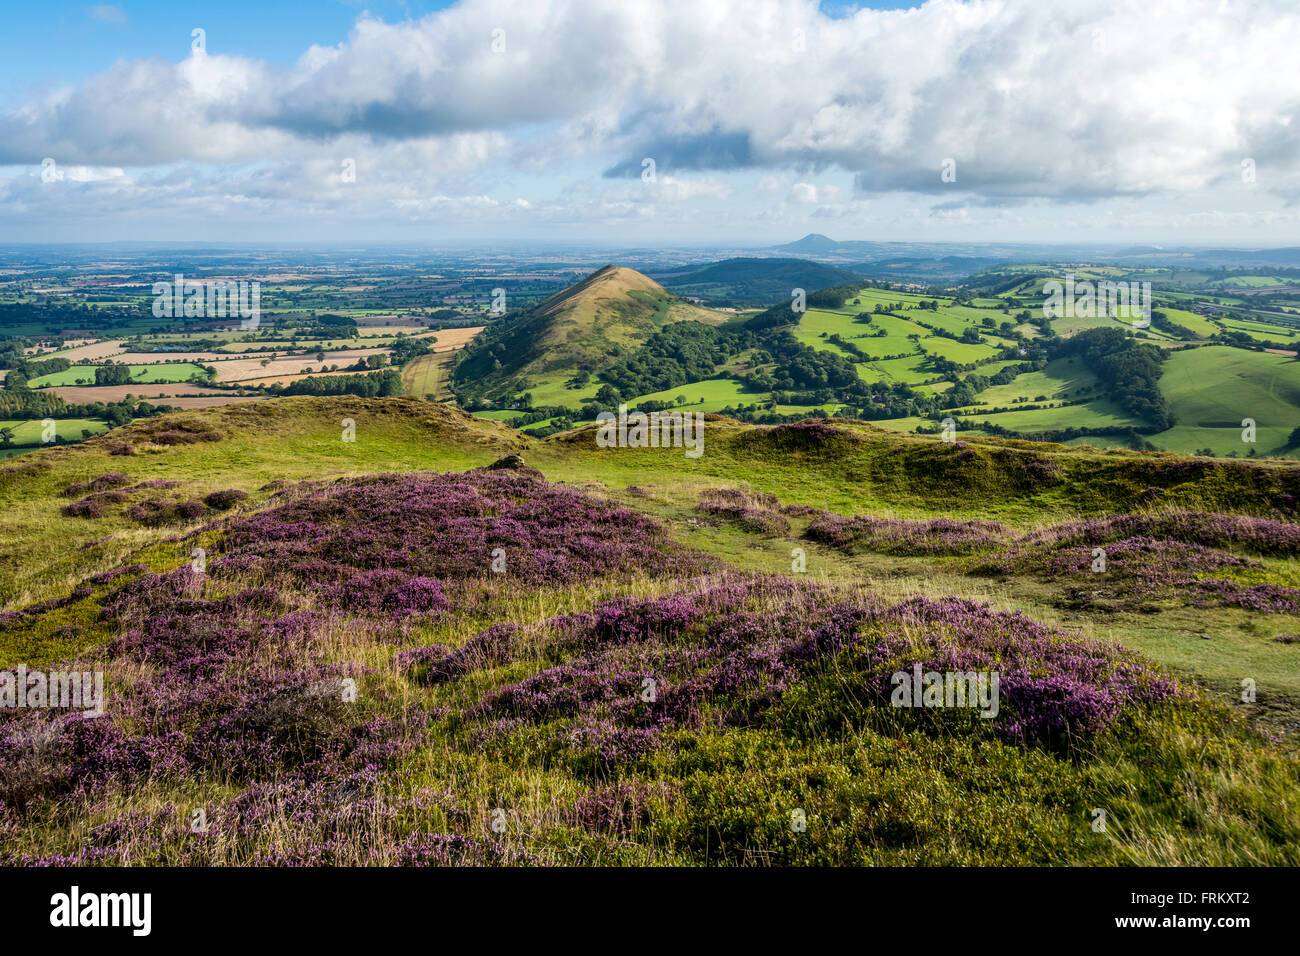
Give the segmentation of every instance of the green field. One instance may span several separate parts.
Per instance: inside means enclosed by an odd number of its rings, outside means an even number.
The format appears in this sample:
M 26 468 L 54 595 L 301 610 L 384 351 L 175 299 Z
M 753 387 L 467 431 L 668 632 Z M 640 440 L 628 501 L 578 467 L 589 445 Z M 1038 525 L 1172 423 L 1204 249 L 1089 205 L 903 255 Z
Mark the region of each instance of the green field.
M 1255 341 L 1264 342 L 1287 342 L 1296 336 L 1296 329 L 1260 322 L 1254 322 L 1229 318 L 1220 320 L 1220 324 L 1225 328 L 1232 331 L 1243 333 Z
M 1178 422 L 1173 428 L 1149 439 L 1159 448 L 1187 453 L 1210 447 L 1218 456 L 1233 453 L 1243 457 L 1253 450 L 1259 455 L 1296 454 L 1297 449 L 1287 447 L 1288 434 L 1300 424 L 1300 363 L 1288 356 L 1242 350 L 1221 346 L 1209 346 L 1172 354 L 1165 362 L 1160 385 Z M 1252 446 L 1242 441 L 1242 419 L 1251 418 L 1256 422 L 1256 443 Z
M 132 384 L 187 382 L 192 376 L 204 374 L 199 365 L 191 363 L 159 363 L 161 364 L 130 365 Z M 77 365 L 60 372 L 37 377 L 28 383 L 33 387 L 56 386 L 69 386 L 81 384 L 95 385 L 95 369 L 101 366 L 85 365 Z
M 985 422 L 1017 431 L 1031 433 L 1057 430 L 1074 427 L 1083 428 L 1122 428 L 1135 424 L 1131 416 L 1114 403 L 1103 400 L 1080 405 L 1046 408 L 984 415 L 975 410 L 970 412 L 972 423 Z
M 963 365 L 978 363 L 996 355 L 998 350 L 987 344 L 964 343 L 938 336 L 928 336 L 920 341 L 922 348 L 927 352 Z
M 1219 327 L 1213 322 L 1201 315 L 1161 304 L 1158 309 L 1166 314 L 1170 321 L 1179 326 L 1186 328 L 1197 335 L 1207 338 L 1220 331 Z
M 1095 375 L 1076 359 L 1059 359 L 1048 363 L 1044 369 L 1019 375 L 1012 383 L 990 387 L 977 394 L 978 401 L 991 406 L 1003 406 L 1023 401 L 1032 402 L 1042 396 L 1051 401 L 1057 401 L 1073 397 L 1079 390 L 1096 388 L 1098 382 Z
M 763 403 L 770 397 L 765 393 L 747 391 L 741 383 L 733 379 L 711 379 L 638 396 L 627 400 L 628 407 L 633 407 L 644 401 L 655 401 L 677 403 L 679 396 L 685 396 L 686 402 L 680 406 L 685 410 L 705 412 L 718 412 L 724 407 L 742 404 Z
M 83 437 L 83 430 L 87 430 L 94 434 L 99 434 L 109 429 L 108 423 L 98 419 L 76 418 L 74 419 L 55 419 L 55 435 L 66 441 L 80 441 Z M 10 428 L 13 432 L 13 444 L 17 446 L 37 446 L 41 444 L 44 427 L 41 420 L 9 420 L 0 422 L 0 428 Z

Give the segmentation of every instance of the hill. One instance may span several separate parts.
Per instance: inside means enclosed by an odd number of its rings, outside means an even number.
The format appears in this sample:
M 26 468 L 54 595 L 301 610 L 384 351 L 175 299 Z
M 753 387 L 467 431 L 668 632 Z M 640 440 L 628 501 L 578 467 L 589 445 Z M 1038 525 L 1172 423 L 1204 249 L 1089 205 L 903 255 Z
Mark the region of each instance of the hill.
M 840 243 L 824 235 L 815 233 L 807 235 L 796 241 L 774 247 L 776 250 L 809 255 L 823 254 L 836 251 L 841 247 Z
M 626 352 L 645 342 L 653 332 L 671 323 L 692 320 L 719 325 L 726 316 L 690 304 L 636 270 L 609 265 L 519 315 L 508 315 L 484 331 L 469 348 L 454 371 L 454 387 L 463 404 L 479 401 L 502 401 L 530 391 L 538 404 L 578 403 L 580 397 L 594 392 L 594 387 L 565 389 L 565 383 L 576 376 L 584 385 L 594 374 Z
M 860 278 L 859 274 L 806 259 L 764 258 L 742 258 L 729 259 L 683 273 L 660 276 L 660 281 L 679 295 L 699 298 L 707 304 L 738 306 L 767 306 L 790 297 L 794 288 L 802 288 L 808 291 L 857 283 Z
M 1297 646 L 1300 464 L 1229 462 L 985 439 L 950 443 L 847 421 L 760 427 L 710 415 L 700 459 L 670 448 L 598 448 L 590 426 L 541 440 L 437 404 L 406 398 L 296 397 L 162 416 L 71 447 L 37 451 L 0 470 L 0 667 L 69 665 L 105 674 L 105 715 L 0 709 L 0 759 L 23 770 L 0 779 L 0 864 L 886 864 L 1296 865 L 1300 843 Z M 999 674 L 997 708 L 899 709 L 893 676 L 916 668 Z M 1259 698 L 1242 702 L 1241 674 L 1250 674 Z M 194 807 L 205 809 L 206 834 L 190 830 Z M 1107 810 L 1107 831 L 1090 827 L 1096 807 Z M 1102 574 L 1090 568 L 1100 547 L 1110 562 Z

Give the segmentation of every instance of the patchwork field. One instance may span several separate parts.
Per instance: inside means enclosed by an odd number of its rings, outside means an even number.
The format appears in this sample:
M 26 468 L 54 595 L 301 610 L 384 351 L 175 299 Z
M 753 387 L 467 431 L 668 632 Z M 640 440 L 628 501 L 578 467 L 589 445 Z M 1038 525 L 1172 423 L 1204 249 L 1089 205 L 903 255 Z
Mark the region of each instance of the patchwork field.
M 233 359 L 211 364 L 217 373 L 217 380 L 223 382 L 239 382 L 257 379 L 277 378 L 282 376 L 301 375 L 309 370 L 319 372 L 337 364 L 343 370 L 361 359 L 390 354 L 389 349 L 351 349 L 337 352 L 327 352 L 323 362 L 312 355 L 300 357 L 278 357 L 274 359 Z

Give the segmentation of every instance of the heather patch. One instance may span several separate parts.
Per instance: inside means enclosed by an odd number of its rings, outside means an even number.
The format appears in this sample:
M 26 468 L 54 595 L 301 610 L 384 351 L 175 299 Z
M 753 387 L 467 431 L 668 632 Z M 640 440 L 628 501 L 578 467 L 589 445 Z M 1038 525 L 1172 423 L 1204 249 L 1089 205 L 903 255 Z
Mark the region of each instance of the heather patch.
M 144 423 L 136 423 L 131 430 L 131 437 L 151 442 L 156 445 L 169 446 L 192 444 L 202 442 L 218 442 L 224 439 L 222 433 L 212 426 L 201 422 L 169 416 Z
M 88 482 L 80 482 L 71 484 L 64 488 L 62 494 L 66 497 L 74 497 L 80 495 L 84 495 L 88 492 L 99 492 L 121 487 L 130 483 L 130 478 L 124 474 L 115 472 L 102 475 Z
M 209 506 L 199 499 L 171 499 L 155 498 L 132 504 L 123 511 L 126 518 L 151 527 L 196 520 L 210 514 Z
M 808 539 L 848 552 L 867 551 L 904 556 L 935 556 L 972 554 L 989 549 L 1010 538 L 1010 529 L 998 523 L 985 521 L 941 519 L 921 520 L 889 519 L 861 516 L 847 518 L 827 512 L 819 512 L 804 531 Z
M 704 514 L 734 522 L 745 530 L 768 535 L 783 535 L 789 532 L 790 524 L 778 499 L 773 495 L 760 493 L 752 494 L 735 489 L 713 489 L 702 492 L 696 509 Z
M 210 493 L 204 498 L 204 502 L 210 507 L 217 510 L 228 510 L 249 497 L 247 493 L 238 489 L 227 489 Z
M 1025 536 L 1022 543 L 1029 546 L 1047 545 L 1051 546 L 1094 545 L 1135 537 L 1159 538 L 1211 548 L 1236 548 L 1263 556 L 1286 557 L 1300 556 L 1300 525 L 1277 520 L 1208 512 L 1174 510 L 1159 513 L 1115 515 L 1083 521 L 1065 522 Z
M 487 694 L 467 715 L 482 722 L 479 739 L 490 746 L 526 726 L 546 727 L 551 748 L 575 770 L 601 774 L 643 763 L 669 732 L 782 725 L 796 733 L 868 726 L 910 732 L 990 734 L 1019 743 L 1064 749 L 1113 727 L 1121 716 L 1177 697 L 1176 684 L 1143 660 L 1111 645 L 1082 640 L 1025 618 L 970 601 L 914 599 L 890 606 L 864 595 L 839 595 L 816 587 L 772 578 L 639 602 L 615 601 L 599 604 L 592 614 L 549 621 L 557 638 L 546 654 L 561 661 Z M 924 671 L 998 671 L 1002 703 L 994 719 L 984 720 L 970 711 L 901 712 L 891 704 L 890 676 L 917 667 Z M 465 673 L 465 665 L 444 657 L 432 665 L 444 680 Z M 502 665 L 513 658 L 500 648 L 491 662 Z
M 131 499 L 129 492 L 118 490 L 97 492 L 64 506 L 63 512 L 66 516 L 92 519 L 102 517 L 110 513 L 113 505 L 121 504 Z
M 755 430 L 744 434 L 740 440 L 748 451 L 763 453 L 799 453 L 809 455 L 841 454 L 859 444 L 862 440 L 854 433 L 817 420 L 807 420 L 795 423 L 779 425 Z
M 34 801 L 53 800 L 206 775 L 238 780 L 279 772 L 307 773 L 311 767 L 382 765 L 397 757 L 420 722 L 418 711 L 409 711 L 401 727 L 358 706 L 357 685 L 367 677 L 364 667 L 325 661 L 318 636 L 327 620 L 297 609 L 293 600 L 266 586 L 210 598 L 205 596 L 208 579 L 187 566 L 165 574 L 143 573 L 105 594 L 101 607 L 102 620 L 121 634 L 105 649 L 111 673 L 133 676 L 112 681 L 104 716 L 95 719 L 27 712 L 0 713 L 0 758 L 24 770 L 0 783 L 0 803 L 20 808 Z
M 288 581 L 317 594 L 328 606 L 346 610 L 430 611 L 446 607 L 434 590 L 455 596 L 449 583 L 498 580 L 529 587 L 556 586 L 597 578 L 626 579 L 629 575 L 666 576 L 697 573 L 711 564 L 701 556 L 675 548 L 665 528 L 649 517 L 512 470 L 489 470 L 467 474 L 381 475 L 323 486 L 287 503 L 229 523 L 216 547 L 221 557 L 210 566 L 215 575 L 250 573 Z
M 1300 526 L 1276 520 L 1202 512 L 1176 511 L 1153 514 L 1115 515 L 1100 519 L 1064 523 L 1025 535 L 999 551 L 973 560 L 971 574 L 1030 575 L 1067 584 L 1075 595 L 1135 602 L 1175 599 L 1192 606 L 1228 606 L 1269 613 L 1300 613 L 1300 590 L 1270 582 L 1250 582 L 1250 578 L 1265 573 L 1264 565 L 1246 554 L 1280 559 L 1294 557 L 1300 549 Z

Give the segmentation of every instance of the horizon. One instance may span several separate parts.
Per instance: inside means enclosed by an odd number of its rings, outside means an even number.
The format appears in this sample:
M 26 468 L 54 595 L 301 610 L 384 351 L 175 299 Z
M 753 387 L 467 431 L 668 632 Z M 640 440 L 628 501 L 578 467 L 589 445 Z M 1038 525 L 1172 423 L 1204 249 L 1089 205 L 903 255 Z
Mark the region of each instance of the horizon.
M 1293 244 L 1270 244 L 1225 241 L 1212 243 L 1186 242 L 1176 240 L 1132 242 L 1098 240 L 1071 242 L 1040 240 L 941 240 L 835 239 L 820 233 L 807 233 L 797 239 L 774 243 L 764 243 L 736 239 L 690 242 L 644 241 L 620 246 L 627 249 L 699 249 L 709 251 L 789 251 L 786 247 L 810 239 L 827 239 L 839 245 L 946 246 L 1021 246 L 1032 249 L 1090 248 L 1105 249 L 1149 249 L 1167 251 L 1209 251 L 1221 249 L 1261 252 L 1280 251 L 1300 247 L 1300 239 Z M 618 248 L 616 240 L 592 236 L 567 239 L 550 239 L 542 237 L 503 236 L 489 239 L 380 238 L 361 240 L 352 239 L 178 240 L 113 239 L 105 240 L 0 241 L 0 249 L 38 247 L 151 246 L 165 248 L 189 246 L 264 248 L 305 246 L 356 247 L 395 245 L 411 247 L 435 247 L 456 250 L 490 246 Z

